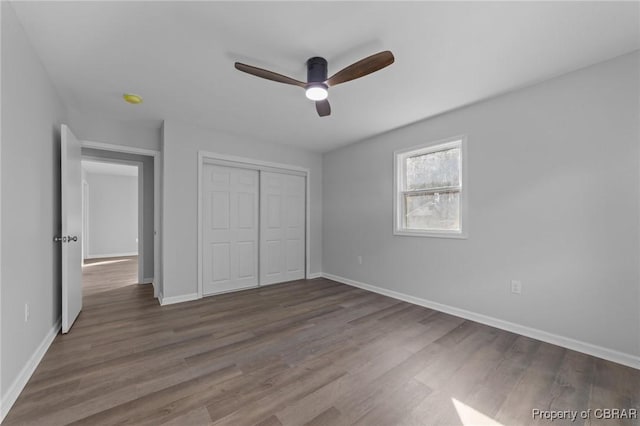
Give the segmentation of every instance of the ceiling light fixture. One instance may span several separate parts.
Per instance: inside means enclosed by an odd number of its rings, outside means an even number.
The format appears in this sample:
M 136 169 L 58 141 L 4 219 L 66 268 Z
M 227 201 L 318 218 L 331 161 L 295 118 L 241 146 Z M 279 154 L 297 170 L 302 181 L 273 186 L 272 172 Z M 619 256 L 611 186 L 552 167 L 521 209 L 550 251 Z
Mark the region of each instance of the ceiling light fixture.
M 139 104 L 143 102 L 143 100 L 141 96 L 134 94 L 129 93 L 125 93 L 124 95 L 123 93 L 123 98 L 127 103 L 134 104 Z
M 272 71 L 237 62 L 234 64 L 237 70 L 265 79 L 277 82 L 300 87 L 305 89 L 306 97 L 315 102 L 316 111 L 321 118 L 331 115 L 331 108 L 328 98 L 328 88 L 363 77 L 391 65 L 395 60 L 393 54 L 389 51 L 383 51 L 351 64 L 327 79 L 327 60 L 321 57 L 313 57 L 307 60 L 307 82 L 300 81 Z
M 311 100 L 315 101 L 319 101 L 324 100 L 328 97 L 328 92 L 326 84 L 315 84 L 307 86 L 306 91 L 306 97 Z

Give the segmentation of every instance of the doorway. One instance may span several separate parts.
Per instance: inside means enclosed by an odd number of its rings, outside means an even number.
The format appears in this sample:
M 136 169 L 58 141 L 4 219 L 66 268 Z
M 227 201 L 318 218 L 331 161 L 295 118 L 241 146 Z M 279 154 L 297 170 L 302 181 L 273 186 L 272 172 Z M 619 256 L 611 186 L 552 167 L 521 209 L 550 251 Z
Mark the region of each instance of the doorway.
M 157 151 L 92 141 L 82 141 L 82 158 L 125 164 L 143 164 L 139 171 L 139 210 L 138 235 L 138 260 L 137 265 L 138 269 L 136 283 L 153 284 L 153 295 L 156 299 L 162 292 L 162 282 L 159 265 L 160 251 L 160 234 L 159 230 L 160 218 L 160 194 L 161 154 Z M 124 266 L 121 261 L 119 266 Z
M 144 282 L 144 234 L 144 202 L 144 170 L 142 162 L 119 160 L 111 160 L 87 155 L 83 155 L 82 164 L 82 212 L 83 232 L 82 236 L 83 280 L 83 295 L 86 296 Z
M 141 279 L 145 274 L 139 272 L 133 281 L 139 283 L 149 282 L 153 284 L 153 292 L 147 292 L 157 298 L 162 291 L 162 282 L 158 272 L 158 261 L 160 252 L 158 227 L 160 220 L 159 208 L 160 152 L 156 151 L 104 143 L 78 140 L 66 124 L 62 124 L 60 149 L 61 155 L 61 235 L 54 236 L 54 242 L 61 243 L 62 294 L 61 319 L 63 333 L 68 333 L 81 311 L 83 304 L 82 271 L 83 259 L 88 259 L 93 252 L 91 242 L 91 232 L 83 232 L 83 228 L 90 228 L 91 219 L 83 221 L 83 206 L 86 213 L 91 209 L 91 186 L 86 180 L 83 186 L 82 158 L 93 155 L 99 157 L 96 162 L 110 162 L 104 159 L 131 161 L 127 156 L 143 158 L 150 163 L 150 167 L 143 167 L 152 175 L 144 181 L 151 185 L 143 191 L 144 185 L 139 183 L 140 190 L 135 192 L 137 201 L 149 199 L 143 203 L 143 208 L 138 208 L 136 214 L 139 221 L 137 232 L 140 245 L 139 231 L 143 228 L 144 244 L 139 246 L 136 253 L 102 253 L 101 262 L 89 262 L 93 267 L 126 262 L 133 263 L 133 259 L 126 259 L 128 254 L 142 258 L 145 251 L 149 254 L 146 262 L 139 262 L 133 267 L 140 272 L 140 265 L 150 264 L 150 277 Z M 138 181 L 145 177 L 138 165 Z M 141 216 L 148 214 L 149 220 L 143 220 Z M 147 239 L 150 243 L 146 250 L 139 248 L 147 245 Z M 117 254 L 117 259 L 104 256 Z M 143 222 L 148 224 L 148 229 L 142 226 Z M 143 288 L 136 286 L 130 288 L 138 290 Z M 83 234 L 88 235 L 87 239 L 83 241 Z M 83 203 L 83 193 L 86 199 Z M 85 247 L 83 256 L 83 242 Z

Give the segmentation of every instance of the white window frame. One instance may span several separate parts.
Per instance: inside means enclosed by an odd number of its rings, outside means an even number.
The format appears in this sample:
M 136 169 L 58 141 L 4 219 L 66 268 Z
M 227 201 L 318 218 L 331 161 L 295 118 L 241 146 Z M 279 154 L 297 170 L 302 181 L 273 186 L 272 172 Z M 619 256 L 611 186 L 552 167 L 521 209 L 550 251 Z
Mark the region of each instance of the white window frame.
M 399 150 L 394 151 L 394 167 L 393 234 L 400 236 L 409 236 L 468 239 L 468 186 L 467 177 L 468 173 L 467 138 L 465 134 Z M 460 219 L 460 230 L 456 231 L 446 230 L 427 230 L 407 229 L 404 224 L 404 208 L 403 196 L 406 186 L 406 158 L 421 155 L 453 148 L 460 146 L 461 164 Z

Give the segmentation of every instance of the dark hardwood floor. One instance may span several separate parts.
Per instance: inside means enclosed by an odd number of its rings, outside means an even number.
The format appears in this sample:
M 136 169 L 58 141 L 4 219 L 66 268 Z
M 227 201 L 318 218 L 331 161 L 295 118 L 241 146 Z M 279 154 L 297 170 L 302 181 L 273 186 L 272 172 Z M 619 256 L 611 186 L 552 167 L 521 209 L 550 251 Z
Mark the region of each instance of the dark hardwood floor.
M 162 307 L 153 298 L 151 285 L 115 285 L 111 288 L 94 281 L 94 290 L 85 292 L 84 308 L 70 334 L 58 336 L 8 416 L 5 425 L 241 425 L 476 425 L 480 424 L 525 425 L 640 424 L 640 420 L 603 420 L 591 415 L 591 420 L 533 420 L 532 410 L 640 409 L 640 371 L 500 330 L 323 279 L 282 284 Z M 114 269 L 130 267 L 130 262 L 110 263 Z

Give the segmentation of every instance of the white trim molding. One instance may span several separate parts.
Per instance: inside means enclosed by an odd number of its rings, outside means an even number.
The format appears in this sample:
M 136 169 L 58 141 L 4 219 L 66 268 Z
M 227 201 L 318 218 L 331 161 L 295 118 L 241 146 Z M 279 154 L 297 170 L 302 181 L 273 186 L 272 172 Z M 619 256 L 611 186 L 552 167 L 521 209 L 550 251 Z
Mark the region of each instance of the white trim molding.
M 320 272 L 316 273 L 312 273 L 308 274 L 307 279 L 315 279 L 323 277 L 323 274 Z
M 140 155 L 151 156 L 156 156 L 160 154 L 160 151 L 134 147 L 123 145 L 100 142 L 84 140 L 85 141 L 81 141 L 81 146 L 84 148 L 89 148 L 110 151 L 127 153 Z
M 640 370 L 640 357 L 581 341 L 551 333 L 481 314 L 413 296 L 327 273 L 322 273 L 323 277 L 338 282 L 424 307 L 507 331 L 552 344 L 600 358 Z
M 301 174 L 308 175 L 309 169 L 293 165 L 260 160 L 251 158 L 228 155 L 207 151 L 200 150 L 198 153 L 200 160 L 210 160 L 210 164 L 215 164 L 233 167 L 243 167 L 260 170 L 264 170 L 275 169 L 271 171 L 282 172 L 298 172 Z
M 38 347 L 18 375 L 1 399 L 0 408 L 0 423 L 2 422 L 16 401 L 43 358 L 50 346 L 61 329 L 61 318 L 59 318 L 43 339 Z
M 161 292 L 158 299 L 161 306 L 164 306 L 179 303 L 191 301 L 195 300 L 200 299 L 199 295 L 196 293 L 168 297 L 164 297 Z

